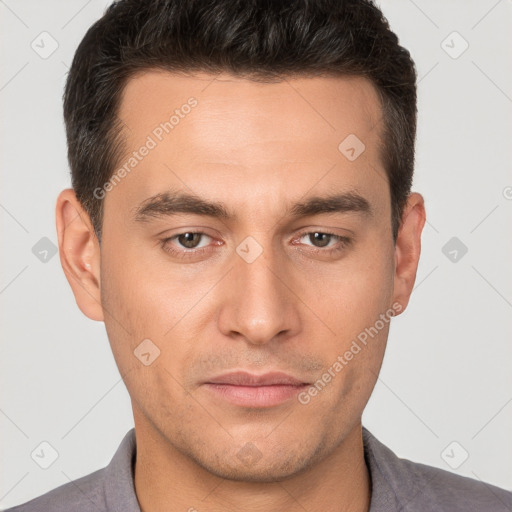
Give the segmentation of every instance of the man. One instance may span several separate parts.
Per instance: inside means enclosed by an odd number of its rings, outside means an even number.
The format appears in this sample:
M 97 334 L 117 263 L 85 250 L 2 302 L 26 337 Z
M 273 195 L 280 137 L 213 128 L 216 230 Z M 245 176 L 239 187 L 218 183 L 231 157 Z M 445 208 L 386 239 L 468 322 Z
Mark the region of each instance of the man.
M 416 74 L 409 53 L 401 47 L 379 10 L 370 1 L 234 1 L 120 0 L 92 27 L 77 50 L 66 86 L 64 106 L 73 188 L 60 193 L 56 210 L 61 262 L 82 313 L 105 324 L 114 356 L 131 398 L 136 429 L 128 432 L 109 466 L 10 510 L 17 511 L 304 511 L 512 511 L 512 492 L 398 458 L 361 425 L 361 417 L 380 370 L 392 317 L 405 311 L 415 280 L 425 213 L 422 195 L 411 192 L 416 121 Z

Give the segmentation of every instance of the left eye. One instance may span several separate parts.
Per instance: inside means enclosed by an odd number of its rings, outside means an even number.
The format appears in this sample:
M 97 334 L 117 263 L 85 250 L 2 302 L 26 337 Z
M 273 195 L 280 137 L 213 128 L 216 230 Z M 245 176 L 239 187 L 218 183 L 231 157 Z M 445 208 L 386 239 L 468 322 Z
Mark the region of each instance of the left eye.
M 306 237 L 315 247 L 320 248 L 328 247 L 330 242 L 334 240 L 336 242 L 340 241 L 343 237 L 331 233 L 321 232 L 308 232 L 310 233 L 305 233 L 301 235 L 299 239 L 301 240 Z
M 174 236 L 168 239 L 169 242 L 175 240 L 184 248 L 189 249 L 195 249 L 200 248 L 205 246 L 198 245 L 201 239 L 206 237 L 207 239 L 211 238 L 209 236 L 203 233 L 199 232 L 186 232 Z

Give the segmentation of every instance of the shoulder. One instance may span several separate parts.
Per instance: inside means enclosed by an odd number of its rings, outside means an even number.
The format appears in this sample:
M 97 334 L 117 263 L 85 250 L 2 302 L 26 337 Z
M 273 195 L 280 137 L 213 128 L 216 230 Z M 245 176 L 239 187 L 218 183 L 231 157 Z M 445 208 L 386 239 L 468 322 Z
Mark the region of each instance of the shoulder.
M 69 482 L 25 503 L 6 510 L 5 512 L 68 512 L 71 510 L 75 512 L 89 512 L 92 510 L 99 512 L 106 511 L 103 487 L 105 468 L 103 468 L 73 481 Z
M 125 512 L 140 512 L 134 486 L 134 467 L 136 456 L 136 442 L 135 431 L 133 427 L 124 437 L 111 460 L 107 466 L 75 480 L 69 482 L 25 503 L 6 510 L 5 512 L 106 512 L 110 510 L 119 510 Z
M 363 436 L 365 447 L 365 457 L 372 476 L 372 492 L 376 494 L 375 499 L 404 512 L 420 510 L 424 512 L 462 511 L 467 512 L 497 512 L 512 511 L 512 492 L 489 484 L 479 480 L 462 476 L 440 469 L 398 457 L 387 447 L 375 438 L 367 429 L 363 429 Z M 377 502 L 374 510 L 380 510 Z
M 429 505 L 431 509 L 439 511 L 443 510 L 471 512 L 471 511 L 494 512 L 512 511 L 512 492 L 492 485 L 480 480 L 462 476 L 440 469 L 407 460 L 401 459 L 405 471 L 407 471 L 415 481 L 417 493 L 411 497 L 411 504 L 420 505 Z

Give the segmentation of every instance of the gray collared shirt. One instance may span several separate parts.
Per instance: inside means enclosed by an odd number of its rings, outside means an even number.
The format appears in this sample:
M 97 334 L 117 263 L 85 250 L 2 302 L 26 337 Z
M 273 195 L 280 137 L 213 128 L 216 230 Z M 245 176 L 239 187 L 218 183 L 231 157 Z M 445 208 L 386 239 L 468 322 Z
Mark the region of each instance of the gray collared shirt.
M 399 458 L 376 438 L 363 426 L 364 456 L 371 475 L 372 489 L 370 512 L 512 512 L 512 492 L 485 483 L 404 459 Z M 125 436 L 108 466 L 76 480 L 65 484 L 45 494 L 26 503 L 7 510 L 9 512 L 141 512 L 134 489 L 134 469 L 136 453 L 135 429 L 131 429 Z

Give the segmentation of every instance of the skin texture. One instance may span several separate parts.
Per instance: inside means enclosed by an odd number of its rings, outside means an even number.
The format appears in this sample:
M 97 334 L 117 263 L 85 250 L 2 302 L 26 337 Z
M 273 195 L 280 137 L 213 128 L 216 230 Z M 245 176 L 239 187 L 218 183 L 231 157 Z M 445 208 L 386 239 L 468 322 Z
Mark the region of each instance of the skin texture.
M 425 215 L 422 195 L 411 193 L 404 212 L 396 246 L 392 239 L 390 193 L 380 154 L 382 123 L 379 98 L 373 85 L 363 78 L 326 77 L 292 78 L 271 85 L 228 75 L 180 75 L 150 70 L 134 77 L 126 84 L 119 114 L 125 125 L 126 154 L 119 167 L 145 142 L 154 129 L 192 97 L 198 102 L 126 176 L 105 195 L 101 250 L 89 219 L 69 188 L 57 200 L 57 223 L 61 261 L 81 311 L 91 319 L 104 321 L 113 353 L 131 397 L 137 438 L 136 489 L 142 511 L 369 510 L 371 486 L 363 455 L 361 416 L 378 377 L 388 336 L 389 322 L 305 405 L 294 397 L 273 407 L 257 408 L 234 406 L 202 385 L 208 378 L 238 369 L 257 374 L 280 370 L 312 385 L 348 350 L 355 339 L 391 308 L 400 313 L 407 305 L 416 274 Z M 151 196 L 171 190 L 187 192 L 224 205 L 237 218 L 223 219 L 189 213 L 135 220 L 136 209 Z M 357 192 L 368 201 L 372 212 L 347 211 L 292 218 L 287 211 L 294 202 L 335 193 Z M 192 230 L 206 233 L 197 244 L 204 252 L 181 258 L 164 250 L 170 247 L 182 254 L 189 251 L 182 238 L 161 241 Z M 337 149 L 348 134 L 356 134 L 366 147 L 363 153 L 352 162 Z M 147 367 L 133 354 L 138 345 L 148 338 L 161 352 Z M 263 251 L 252 263 L 245 261 L 235 249 L 250 235 Z M 307 233 L 326 232 L 350 239 L 344 246 L 337 237 L 328 238 L 326 248 Z M 250 451 L 253 460 L 239 456 Z

